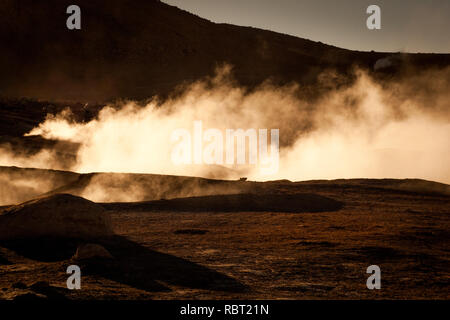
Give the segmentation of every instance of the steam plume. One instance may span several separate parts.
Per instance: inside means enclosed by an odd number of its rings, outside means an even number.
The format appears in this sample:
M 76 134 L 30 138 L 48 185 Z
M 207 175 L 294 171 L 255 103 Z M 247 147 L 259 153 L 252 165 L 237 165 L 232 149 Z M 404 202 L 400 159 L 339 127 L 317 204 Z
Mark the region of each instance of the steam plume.
M 267 83 L 254 90 L 249 91 L 233 83 L 229 66 L 219 71 L 215 78 L 199 81 L 185 88 L 181 94 L 161 102 L 156 98 L 144 106 L 131 101 L 120 106 L 106 105 L 95 120 L 85 123 L 73 123 L 67 111 L 49 118 L 31 131 L 29 135 L 41 135 L 46 138 L 70 140 L 81 144 L 77 157 L 77 163 L 72 169 L 78 172 L 123 172 L 230 177 L 244 174 L 254 180 L 267 180 L 284 178 L 294 180 L 364 177 L 369 178 L 420 178 L 450 183 L 450 149 L 448 141 L 450 134 L 450 95 L 448 91 L 450 75 L 450 69 L 422 73 L 411 79 L 400 81 L 391 81 L 383 87 L 363 71 L 356 71 L 356 81 L 349 87 L 335 89 L 313 102 L 301 99 L 303 87 L 296 85 L 277 87 Z M 255 128 L 280 129 L 280 171 L 271 177 L 260 176 L 257 166 L 235 166 L 227 168 L 212 167 L 207 165 L 199 166 L 179 167 L 172 164 L 170 157 L 172 146 L 170 140 L 171 133 L 178 128 L 191 129 L 194 120 L 202 120 L 204 128 L 215 128 L 221 130 L 243 128 Z M 323 74 L 322 79 L 329 79 L 328 74 Z

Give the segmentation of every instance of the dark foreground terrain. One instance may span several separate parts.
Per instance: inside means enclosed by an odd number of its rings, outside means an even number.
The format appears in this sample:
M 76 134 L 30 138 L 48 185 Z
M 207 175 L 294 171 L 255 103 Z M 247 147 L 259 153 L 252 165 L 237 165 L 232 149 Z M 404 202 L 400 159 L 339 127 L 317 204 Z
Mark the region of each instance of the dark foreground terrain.
M 196 197 L 168 197 L 164 200 L 148 197 L 149 201 L 128 203 L 101 203 L 111 218 L 114 236 L 88 241 L 101 244 L 114 258 L 95 258 L 78 261 L 73 257 L 78 245 L 86 241 L 79 239 L 44 239 L 0 240 L 0 299 L 22 299 L 31 298 L 54 299 L 383 299 L 448 299 L 450 295 L 450 199 L 449 186 L 420 180 L 360 180 L 314 181 L 295 183 L 284 181 L 260 183 L 240 182 L 203 181 L 203 186 L 211 184 L 226 186 L 235 185 L 234 195 L 215 195 L 200 188 Z M 77 263 L 82 269 L 82 289 L 70 291 L 66 287 L 66 267 Z M 366 289 L 366 268 L 372 264 L 381 267 L 381 290 Z M 145 179 L 176 179 L 176 177 L 149 176 Z M 21 207 L 7 207 L 3 211 L 17 212 Z M 71 210 L 71 198 L 64 198 L 67 203 L 67 210 Z M 65 174 L 72 187 L 75 177 Z M 192 178 L 178 178 L 187 183 Z M 271 209 L 265 212 L 260 206 L 266 206 Z

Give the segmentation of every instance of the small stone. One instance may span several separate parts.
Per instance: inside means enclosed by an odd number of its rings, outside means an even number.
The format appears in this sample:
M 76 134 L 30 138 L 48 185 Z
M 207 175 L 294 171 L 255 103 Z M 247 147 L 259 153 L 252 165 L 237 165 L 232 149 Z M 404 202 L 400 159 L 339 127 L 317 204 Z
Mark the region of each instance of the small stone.
M 94 244 L 90 243 L 89 244 L 85 244 L 78 246 L 77 250 L 74 256 L 73 255 L 73 259 L 78 260 L 83 260 L 95 258 L 100 258 L 113 259 L 113 257 L 109 252 L 109 251 L 102 246 L 98 244 Z

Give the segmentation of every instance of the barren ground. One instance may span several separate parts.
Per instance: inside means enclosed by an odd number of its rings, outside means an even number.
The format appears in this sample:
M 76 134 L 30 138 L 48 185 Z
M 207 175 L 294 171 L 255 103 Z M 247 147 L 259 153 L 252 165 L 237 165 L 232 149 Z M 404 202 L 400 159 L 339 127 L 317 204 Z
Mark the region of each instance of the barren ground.
M 405 299 L 448 299 L 450 295 L 450 255 L 449 251 L 450 197 L 444 193 L 409 191 L 392 188 L 392 180 L 340 180 L 297 183 L 260 183 L 260 189 L 285 194 L 313 194 L 325 196 L 345 203 L 341 209 L 322 212 L 221 212 L 219 207 L 208 210 L 174 209 L 169 199 L 166 208 L 149 203 L 135 204 L 107 204 L 117 237 L 100 241 L 116 258 L 112 261 L 96 260 L 82 265 L 82 289 L 77 291 L 66 290 L 66 269 L 79 241 L 43 241 L 3 243 L 0 248 L 0 298 L 9 299 L 28 293 L 41 294 L 49 298 L 92 299 L 375 299 L 382 298 Z M 366 267 L 376 264 L 381 268 L 382 290 L 367 290 L 366 285 Z M 195 199 L 189 199 L 195 205 Z

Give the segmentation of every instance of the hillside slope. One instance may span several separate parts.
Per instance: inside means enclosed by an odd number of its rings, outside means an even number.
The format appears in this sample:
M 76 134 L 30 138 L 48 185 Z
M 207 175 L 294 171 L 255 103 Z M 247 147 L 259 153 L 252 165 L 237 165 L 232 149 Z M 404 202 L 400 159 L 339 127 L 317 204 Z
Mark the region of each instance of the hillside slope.
M 320 72 L 328 68 L 336 69 L 345 74 L 354 64 L 371 68 L 378 59 L 387 55 L 382 53 L 364 53 L 341 49 L 316 42 L 254 28 L 214 23 L 169 5 L 153 0 L 127 2 L 120 0 L 81 0 L 76 2 L 82 9 L 82 30 L 70 32 L 66 27 L 66 8 L 73 2 L 66 0 L 51 0 L 43 2 L 28 0 L 5 0 L 0 3 L 0 39 L 2 46 L 0 53 L 0 81 L 1 95 L 12 97 L 27 97 L 50 100 L 93 101 L 101 102 L 117 98 L 146 98 L 155 94 L 168 94 L 179 84 L 212 74 L 216 66 L 226 63 L 233 65 L 236 78 L 241 84 L 252 86 L 270 78 L 279 83 L 294 81 L 302 83 L 313 83 Z M 450 55 L 408 55 L 408 61 L 415 65 L 450 65 Z

